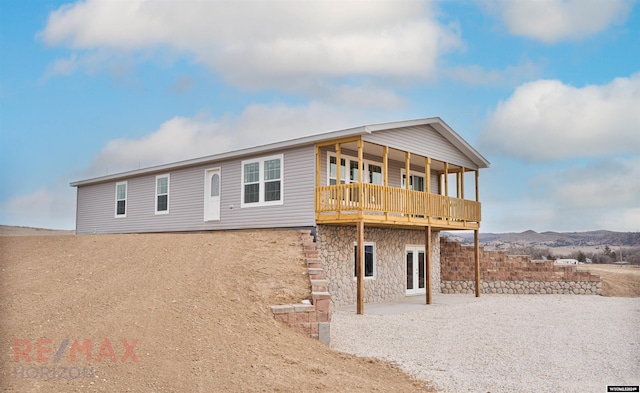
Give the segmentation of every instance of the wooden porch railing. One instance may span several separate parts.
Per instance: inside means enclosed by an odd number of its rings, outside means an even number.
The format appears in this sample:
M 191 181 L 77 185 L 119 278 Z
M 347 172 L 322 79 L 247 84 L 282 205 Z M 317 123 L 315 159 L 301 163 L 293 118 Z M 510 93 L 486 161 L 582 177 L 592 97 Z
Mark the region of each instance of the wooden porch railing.
M 407 216 L 455 221 L 474 222 L 480 223 L 481 217 L 481 208 L 479 202 L 449 197 L 442 195 L 371 184 L 362 184 L 363 190 L 363 200 L 360 204 L 360 185 L 356 183 L 316 187 L 316 213 L 347 213 L 361 210 L 365 213 L 383 213 L 398 216 Z

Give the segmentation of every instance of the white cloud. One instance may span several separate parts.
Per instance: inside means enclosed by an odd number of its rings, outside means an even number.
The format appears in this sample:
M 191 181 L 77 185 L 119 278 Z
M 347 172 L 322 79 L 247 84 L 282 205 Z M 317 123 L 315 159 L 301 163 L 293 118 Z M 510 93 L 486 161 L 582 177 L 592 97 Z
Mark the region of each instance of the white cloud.
M 249 106 L 238 116 L 228 115 L 217 120 L 201 114 L 191 118 L 185 117 L 175 117 L 165 122 L 156 130 L 136 139 L 124 138 L 111 140 L 94 158 L 89 168 L 77 176 L 81 178 L 97 176 L 204 156 L 293 138 L 297 137 L 370 123 L 373 119 L 370 114 L 351 109 L 345 110 L 339 107 L 315 102 L 299 106 L 254 104 Z
M 74 73 L 78 69 L 77 54 L 70 54 L 69 58 L 63 59 L 58 59 L 49 65 L 45 73 L 45 77 L 56 75 L 69 75 Z
M 88 0 L 63 6 L 51 13 L 41 36 L 48 45 L 63 45 L 77 51 L 80 56 L 90 56 L 92 52 L 107 49 L 112 53 L 169 50 L 185 54 L 219 72 L 235 84 L 250 87 L 302 76 L 339 77 L 365 74 L 384 77 L 427 77 L 432 74 L 437 57 L 460 44 L 459 30 L 441 24 L 436 20 L 429 1 L 359 1 L 339 2 L 312 0 L 302 2 L 286 1 L 204 1 L 194 2 L 110 1 Z
M 519 0 L 511 1 L 484 2 L 491 12 L 498 14 L 505 24 L 510 33 L 539 40 L 548 43 L 569 40 L 576 40 L 591 36 L 605 30 L 614 23 L 624 22 L 635 1 L 624 0 Z
M 485 220 L 482 225 L 488 231 L 496 232 L 533 230 L 540 231 L 554 230 L 559 231 L 578 231 L 604 229 L 620 231 L 640 231 L 640 204 L 638 200 L 640 193 L 640 157 L 615 158 L 591 160 L 585 164 L 572 163 L 570 167 L 561 169 L 548 168 L 545 174 L 528 179 L 529 188 L 522 191 L 522 196 L 496 196 L 485 199 L 483 204 Z M 514 181 L 506 176 L 502 181 L 502 186 L 508 188 Z M 501 168 L 492 168 L 494 172 Z M 521 176 L 528 176 L 525 171 Z M 493 177 L 499 176 L 494 173 Z
M 488 120 L 480 136 L 480 145 L 484 151 L 498 153 L 530 161 L 562 160 L 577 157 L 591 157 L 611 154 L 640 153 L 640 86 L 640 74 L 635 74 L 628 78 L 617 78 L 605 85 L 589 85 L 582 88 L 571 87 L 556 80 L 540 80 L 520 85 L 507 100 L 499 103 L 495 111 L 489 115 Z
M 75 190 L 71 189 L 66 182 L 60 182 L 53 185 L 43 187 L 29 194 L 15 196 L 0 204 L 0 218 L 5 225 L 14 225 L 56 229 L 75 229 Z
M 524 61 L 523 63 L 513 66 L 508 66 L 501 70 L 489 70 L 478 65 L 462 66 L 457 66 L 443 70 L 443 73 L 452 79 L 462 81 L 472 85 L 491 86 L 489 87 L 502 86 L 513 86 L 525 80 L 529 80 L 539 73 L 539 67 L 530 61 Z

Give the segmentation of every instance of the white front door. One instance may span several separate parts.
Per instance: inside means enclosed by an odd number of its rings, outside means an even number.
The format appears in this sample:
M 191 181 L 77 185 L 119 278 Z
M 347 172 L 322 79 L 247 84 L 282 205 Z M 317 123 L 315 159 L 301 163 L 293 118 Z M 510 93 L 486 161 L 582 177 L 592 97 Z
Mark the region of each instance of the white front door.
M 204 221 L 215 221 L 220 220 L 220 201 L 221 181 L 220 168 L 210 169 L 205 171 L 205 186 L 204 209 Z
M 424 247 L 406 247 L 406 275 L 407 279 L 406 284 L 406 294 L 409 295 L 424 293 L 426 292 L 426 270 L 425 251 Z

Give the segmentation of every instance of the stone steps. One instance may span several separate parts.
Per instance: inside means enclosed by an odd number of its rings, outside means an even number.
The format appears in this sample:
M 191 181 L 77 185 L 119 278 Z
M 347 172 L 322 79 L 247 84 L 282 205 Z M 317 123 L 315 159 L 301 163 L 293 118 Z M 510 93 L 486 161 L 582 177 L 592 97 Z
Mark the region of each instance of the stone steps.
M 324 269 L 322 267 L 322 261 L 319 257 L 319 253 L 310 230 L 300 230 L 302 248 L 305 255 L 307 266 L 307 270 L 311 286 L 311 305 L 300 304 L 290 305 L 280 305 L 271 307 L 275 319 L 288 325 L 295 331 L 320 340 L 328 346 L 330 343 L 330 327 L 329 323 L 331 319 L 330 307 L 331 303 L 331 296 L 328 290 L 329 284 L 325 277 Z

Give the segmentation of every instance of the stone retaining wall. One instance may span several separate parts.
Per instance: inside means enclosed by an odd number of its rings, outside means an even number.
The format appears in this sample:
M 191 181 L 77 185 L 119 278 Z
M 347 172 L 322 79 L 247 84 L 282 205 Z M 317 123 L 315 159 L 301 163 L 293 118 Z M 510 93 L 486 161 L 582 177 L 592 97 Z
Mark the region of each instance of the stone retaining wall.
M 505 251 L 486 251 L 480 246 L 480 257 L 481 293 L 546 294 L 601 294 L 601 278 L 588 272 L 577 271 L 575 266 L 557 266 L 551 261 L 532 261 L 529 256 L 509 256 Z M 475 293 L 474 249 L 470 246 L 463 246 L 458 242 L 449 241 L 444 236 L 440 239 L 441 253 L 441 280 L 440 285 L 442 293 Z
M 601 282 L 589 281 L 492 281 L 481 280 L 481 288 L 480 292 L 486 294 L 575 294 L 600 295 L 602 286 Z M 443 281 L 441 284 L 441 292 L 447 294 L 475 294 L 475 281 L 471 280 L 469 281 Z
M 375 242 L 375 278 L 365 278 L 365 303 L 388 301 L 401 298 L 406 295 L 406 282 L 407 278 L 405 254 L 407 246 L 425 246 L 425 232 L 423 228 L 419 230 L 365 227 L 365 242 Z M 354 275 L 354 243 L 356 239 L 356 226 L 337 226 L 317 225 L 316 244 L 325 274 L 329 282 L 329 289 L 334 306 L 350 305 L 355 304 L 357 285 Z M 440 292 L 440 249 L 439 232 L 433 231 L 431 243 L 432 292 Z

